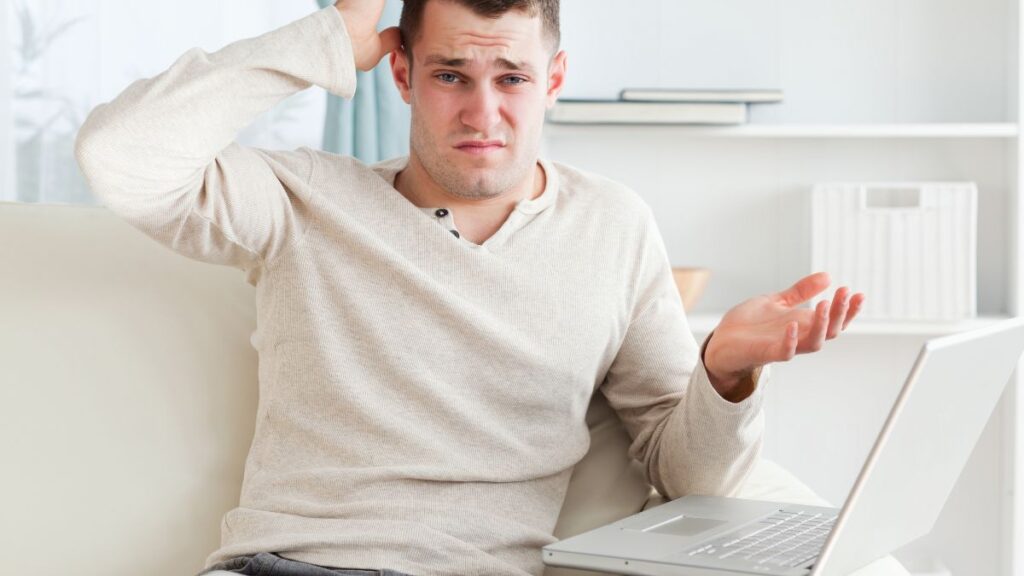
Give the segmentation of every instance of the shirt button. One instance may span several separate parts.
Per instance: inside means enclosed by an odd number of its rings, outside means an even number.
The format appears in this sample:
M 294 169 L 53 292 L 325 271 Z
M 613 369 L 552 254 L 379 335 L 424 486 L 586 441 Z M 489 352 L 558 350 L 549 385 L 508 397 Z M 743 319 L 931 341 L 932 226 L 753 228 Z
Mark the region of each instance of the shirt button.
M 449 213 L 447 209 L 443 208 L 440 208 L 435 211 L 435 215 L 438 217 L 443 217 L 447 215 Z
M 461 237 L 460 236 L 459 232 L 456 230 L 450 230 L 451 233 L 457 238 Z

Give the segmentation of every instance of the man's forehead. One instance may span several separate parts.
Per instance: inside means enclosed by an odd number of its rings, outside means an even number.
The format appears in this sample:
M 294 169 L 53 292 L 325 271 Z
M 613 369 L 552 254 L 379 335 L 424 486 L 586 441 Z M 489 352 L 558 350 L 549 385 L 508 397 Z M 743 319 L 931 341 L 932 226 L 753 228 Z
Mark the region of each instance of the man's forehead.
M 483 16 L 458 2 L 426 2 L 422 26 L 416 42 L 416 51 L 428 55 L 421 60 L 426 65 L 443 65 L 457 68 L 480 67 L 527 71 L 539 66 L 545 55 L 545 45 L 542 22 L 539 14 L 532 15 L 523 10 L 511 9 L 495 18 Z
M 507 39 L 517 38 L 526 39 L 539 34 L 544 26 L 539 13 L 532 14 L 525 10 L 517 9 L 510 9 L 494 16 L 481 15 L 471 8 L 455 1 L 444 2 L 426 2 L 421 23 L 423 33 L 428 34 L 432 32 L 442 35 L 455 36 L 463 34 L 488 36 Z

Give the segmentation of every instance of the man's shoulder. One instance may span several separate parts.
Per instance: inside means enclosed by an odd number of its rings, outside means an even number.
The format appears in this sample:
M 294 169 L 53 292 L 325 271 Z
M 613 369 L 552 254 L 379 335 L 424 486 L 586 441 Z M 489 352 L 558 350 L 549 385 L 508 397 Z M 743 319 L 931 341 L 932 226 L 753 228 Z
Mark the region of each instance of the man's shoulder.
M 402 158 L 394 158 L 371 164 L 351 155 L 336 153 L 317 148 L 303 146 L 299 149 L 313 156 L 322 170 L 345 173 L 379 175 L 382 170 L 387 170 L 393 164 L 402 160 Z
M 628 215 L 640 218 L 646 217 L 650 209 L 648 204 L 637 192 L 627 185 L 604 175 L 557 161 L 550 161 L 559 174 L 559 196 L 567 207 L 585 209 L 591 212 L 606 212 L 620 217 Z

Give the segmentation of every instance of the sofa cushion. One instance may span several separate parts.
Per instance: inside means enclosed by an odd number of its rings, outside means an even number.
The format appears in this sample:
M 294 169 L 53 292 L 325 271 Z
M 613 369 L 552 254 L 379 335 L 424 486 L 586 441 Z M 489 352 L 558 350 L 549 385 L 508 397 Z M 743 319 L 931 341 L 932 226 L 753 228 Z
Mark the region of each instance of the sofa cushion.
M 5 457 L 4 489 L 8 495 L 0 523 L 0 537 L 9 551 L 3 571 L 12 574 L 54 574 L 55 566 L 72 566 L 78 576 L 133 574 L 142 566 L 153 576 L 196 574 L 219 541 L 222 514 L 237 505 L 244 462 L 252 436 L 257 396 L 257 357 L 248 339 L 255 326 L 255 293 L 239 270 L 196 262 L 169 251 L 100 207 L 0 203 L 0 264 L 5 274 L 0 286 L 0 451 Z

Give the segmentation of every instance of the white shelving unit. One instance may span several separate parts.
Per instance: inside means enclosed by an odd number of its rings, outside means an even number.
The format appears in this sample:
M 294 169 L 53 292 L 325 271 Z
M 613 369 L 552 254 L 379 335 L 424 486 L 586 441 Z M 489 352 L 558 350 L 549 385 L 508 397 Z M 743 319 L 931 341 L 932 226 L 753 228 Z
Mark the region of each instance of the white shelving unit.
M 1016 138 L 1019 132 L 1017 124 L 1003 123 L 951 124 L 864 124 L 806 125 L 798 124 L 754 125 L 750 124 L 731 126 L 703 125 L 653 125 L 655 129 L 669 130 L 686 137 L 698 136 L 764 138 L 1004 138 L 1009 139 Z M 608 127 L 613 125 L 581 125 L 573 126 L 582 130 Z
M 810 271 L 810 190 L 817 181 L 974 181 L 978 187 L 978 318 L 958 323 L 855 322 L 845 335 L 818 353 L 775 366 L 767 390 L 765 455 L 780 462 L 832 503 L 841 505 L 924 339 L 1020 315 L 1024 287 L 1020 262 L 1024 208 L 1021 202 L 1021 36 L 1020 0 L 860 0 L 856 2 L 821 2 L 817 0 L 636 0 L 626 12 L 611 0 L 562 0 L 562 47 L 568 52 L 567 98 L 615 98 L 622 87 L 777 88 L 785 92 L 783 103 L 752 106 L 750 124 L 740 126 L 626 125 L 546 125 L 543 155 L 609 177 L 635 189 L 652 206 L 673 266 L 705 266 L 713 271 L 706 292 L 689 317 L 698 339 L 710 332 L 726 309 L 750 296 L 780 290 Z M 954 575 L 994 574 L 1024 576 L 1024 487 L 1024 398 L 1013 378 L 931 534 L 895 553 L 910 569 L 943 564 Z

